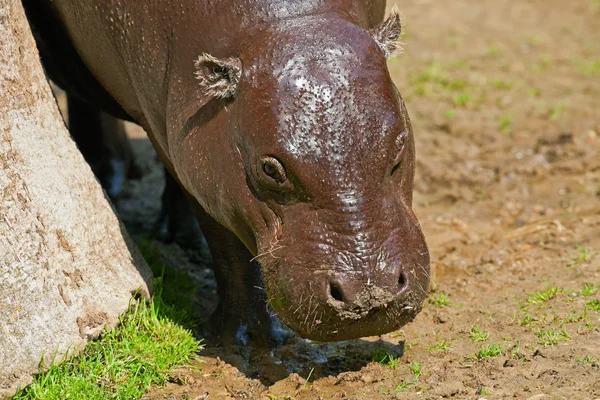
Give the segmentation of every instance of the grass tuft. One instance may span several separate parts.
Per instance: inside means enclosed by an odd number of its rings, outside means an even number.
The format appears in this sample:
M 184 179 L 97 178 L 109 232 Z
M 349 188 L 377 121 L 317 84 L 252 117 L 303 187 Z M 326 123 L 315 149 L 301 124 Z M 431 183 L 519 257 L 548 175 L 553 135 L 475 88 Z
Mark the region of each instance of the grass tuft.
M 588 283 L 584 283 L 584 286 L 582 290 L 581 289 L 581 294 L 584 296 L 590 296 L 594 295 L 597 291 L 598 289 L 598 285 Z
M 600 301 L 598 300 L 594 300 L 586 303 L 586 308 L 595 311 L 600 312 Z
M 493 342 L 490 342 L 487 346 L 481 347 L 478 351 L 476 355 L 476 358 L 480 361 L 488 358 L 495 357 L 499 356 L 503 354 L 503 350 L 502 346 Z
M 554 328 L 549 328 L 547 329 L 541 329 L 536 332 L 536 336 L 538 337 L 538 343 L 546 347 L 555 345 L 561 342 L 571 340 L 571 335 L 565 330 L 567 329 L 558 330 Z
M 451 303 L 448 294 L 444 292 L 440 292 L 436 295 L 433 295 L 429 298 L 429 302 L 433 305 L 439 307 L 445 307 L 450 305 Z
M 473 343 L 482 342 L 488 339 L 489 335 L 489 332 L 483 331 L 479 325 L 474 324 L 476 325 L 471 326 L 469 333 L 469 335 Z
M 592 260 L 593 256 L 592 252 L 587 248 L 585 248 L 579 245 L 576 245 L 577 255 L 570 265 L 573 266 L 573 265 L 577 265 L 588 262 Z
M 399 364 L 400 358 L 386 352 L 378 348 L 373 355 L 372 359 L 384 367 L 392 370 L 397 368 Z
M 544 303 L 554 298 L 561 291 L 556 287 L 550 287 L 545 290 L 529 295 L 529 299 L 527 301 L 528 304 L 539 304 Z

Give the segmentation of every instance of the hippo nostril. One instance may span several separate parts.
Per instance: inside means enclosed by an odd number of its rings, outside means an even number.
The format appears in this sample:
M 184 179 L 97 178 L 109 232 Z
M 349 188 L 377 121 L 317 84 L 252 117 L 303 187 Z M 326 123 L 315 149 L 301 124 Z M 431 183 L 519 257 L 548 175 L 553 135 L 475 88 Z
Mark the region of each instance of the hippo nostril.
M 398 290 L 399 292 L 403 290 L 406 286 L 407 284 L 407 280 L 405 275 L 403 271 L 402 273 L 400 273 L 398 280 Z
M 330 296 L 335 300 L 338 301 L 343 302 L 344 300 L 341 289 L 335 284 L 334 283 L 330 283 L 329 288 L 330 292 Z

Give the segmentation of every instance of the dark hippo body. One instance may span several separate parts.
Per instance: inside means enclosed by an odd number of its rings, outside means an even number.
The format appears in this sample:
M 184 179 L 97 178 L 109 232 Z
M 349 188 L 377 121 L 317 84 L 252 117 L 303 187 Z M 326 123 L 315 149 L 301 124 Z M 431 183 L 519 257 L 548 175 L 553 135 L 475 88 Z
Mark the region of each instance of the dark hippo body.
M 64 0 L 25 0 L 49 76 L 82 102 L 139 123 L 148 133 L 160 157 L 188 196 L 210 247 L 221 301 L 213 325 L 226 343 L 245 332 L 258 343 L 270 344 L 272 328 L 268 302 L 280 318 L 301 336 L 319 340 L 340 340 L 385 333 L 397 329 L 414 318 L 425 299 L 429 278 L 429 256 L 421 230 L 411 208 L 414 167 L 414 140 L 406 109 L 388 74 L 385 58 L 394 48 L 400 28 L 396 14 L 383 24 L 385 0 L 190 0 L 168 1 L 102 0 L 79 2 Z

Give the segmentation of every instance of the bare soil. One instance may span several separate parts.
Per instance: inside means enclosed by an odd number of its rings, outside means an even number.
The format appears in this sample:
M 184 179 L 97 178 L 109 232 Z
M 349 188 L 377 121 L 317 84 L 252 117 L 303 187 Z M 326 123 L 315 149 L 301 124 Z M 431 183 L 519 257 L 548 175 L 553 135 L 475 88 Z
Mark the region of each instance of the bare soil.
M 415 128 L 418 159 L 414 206 L 430 246 L 433 281 L 431 298 L 417 319 L 400 331 L 380 337 L 330 344 L 315 343 L 297 339 L 270 353 L 244 348 L 229 356 L 218 347 L 206 347 L 195 365 L 179 370 L 168 385 L 150 390 L 145 399 L 390 399 L 484 398 L 563 399 L 600 399 L 600 292 L 594 292 L 600 281 L 600 34 L 600 3 L 596 0 L 533 0 L 511 1 L 479 0 L 406 0 L 399 4 L 405 16 L 405 53 L 390 62 L 390 70 L 407 103 Z M 131 182 L 131 196 L 117 205 L 132 231 L 147 232 L 157 216 L 162 182 L 162 169 L 139 128 L 130 129 L 140 164 L 146 174 L 141 182 Z M 170 266 L 186 269 L 198 283 L 197 303 L 200 316 L 207 316 L 215 302 L 215 290 L 205 254 L 190 256 L 176 246 L 156 243 Z

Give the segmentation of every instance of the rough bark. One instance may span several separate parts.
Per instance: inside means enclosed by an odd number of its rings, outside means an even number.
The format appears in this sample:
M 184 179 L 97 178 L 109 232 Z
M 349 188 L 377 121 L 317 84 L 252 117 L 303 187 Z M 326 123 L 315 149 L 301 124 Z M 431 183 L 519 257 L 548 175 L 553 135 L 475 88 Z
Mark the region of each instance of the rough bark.
M 146 264 L 115 214 L 104 193 L 67 132 L 40 64 L 38 54 L 20 0 L 0 0 L 0 398 L 8 397 L 18 388 L 29 383 L 33 374 L 44 368 L 40 361 L 57 361 L 82 348 L 89 339 L 117 323 L 119 315 L 126 309 L 133 291 L 148 292 L 148 283 L 151 275 Z

